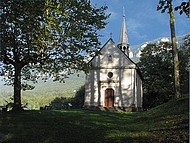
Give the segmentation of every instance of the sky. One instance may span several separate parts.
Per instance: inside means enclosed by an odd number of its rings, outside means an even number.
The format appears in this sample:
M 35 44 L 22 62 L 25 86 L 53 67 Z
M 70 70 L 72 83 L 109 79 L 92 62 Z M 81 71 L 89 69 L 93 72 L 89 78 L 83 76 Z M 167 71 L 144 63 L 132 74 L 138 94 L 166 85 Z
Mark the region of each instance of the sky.
M 108 24 L 105 29 L 100 30 L 100 34 L 104 37 L 100 38 L 101 43 L 104 45 L 110 37 L 110 33 L 112 33 L 112 38 L 115 43 L 118 44 L 122 24 L 123 10 L 124 7 L 125 11 L 126 23 L 127 29 L 127 33 L 130 45 L 133 46 L 141 44 L 145 42 L 151 41 L 158 38 L 163 37 L 170 37 L 169 17 L 169 13 L 160 13 L 162 12 L 156 10 L 159 0 L 92 0 L 92 4 L 96 4 L 98 8 L 99 7 L 104 5 L 109 6 L 105 13 L 111 13 L 111 15 L 109 19 L 107 19 Z M 175 12 L 175 22 L 176 36 L 181 36 L 186 34 L 190 32 L 190 18 L 187 18 L 186 14 L 180 15 L 179 12 Z M 173 0 L 173 5 L 174 7 L 180 5 L 183 0 Z

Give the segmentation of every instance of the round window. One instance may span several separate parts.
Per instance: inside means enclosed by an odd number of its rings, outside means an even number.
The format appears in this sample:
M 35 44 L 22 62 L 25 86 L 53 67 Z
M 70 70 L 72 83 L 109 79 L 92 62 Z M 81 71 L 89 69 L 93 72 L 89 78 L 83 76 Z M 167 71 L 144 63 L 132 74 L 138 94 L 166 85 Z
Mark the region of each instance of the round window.
M 108 75 L 109 78 L 112 78 L 113 77 L 113 73 L 111 72 L 109 72 Z

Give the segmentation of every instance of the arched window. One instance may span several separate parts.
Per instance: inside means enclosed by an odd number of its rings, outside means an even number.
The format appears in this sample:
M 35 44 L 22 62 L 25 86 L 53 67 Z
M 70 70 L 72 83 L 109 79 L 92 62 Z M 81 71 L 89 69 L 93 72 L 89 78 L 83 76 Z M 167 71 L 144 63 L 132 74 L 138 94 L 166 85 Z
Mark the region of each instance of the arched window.
M 111 62 L 112 62 L 112 56 L 110 54 L 108 57 L 108 61 Z

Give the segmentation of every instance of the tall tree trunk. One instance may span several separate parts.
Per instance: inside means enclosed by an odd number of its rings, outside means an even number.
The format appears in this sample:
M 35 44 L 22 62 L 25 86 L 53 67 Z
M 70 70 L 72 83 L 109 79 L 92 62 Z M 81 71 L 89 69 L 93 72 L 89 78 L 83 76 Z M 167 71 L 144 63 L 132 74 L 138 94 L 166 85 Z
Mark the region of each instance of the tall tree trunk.
M 174 24 L 175 20 L 174 11 L 171 3 L 167 4 L 169 5 L 170 23 L 171 38 L 172 44 L 173 54 L 174 70 L 174 80 L 175 94 L 175 98 L 178 99 L 181 97 L 180 88 L 180 84 L 179 69 L 178 51 L 177 46 L 177 41 L 175 33 L 175 28 Z
M 22 69 L 20 64 L 16 64 L 15 66 L 15 70 L 14 83 L 14 100 L 13 111 L 20 111 L 22 110 L 21 103 L 21 69 Z

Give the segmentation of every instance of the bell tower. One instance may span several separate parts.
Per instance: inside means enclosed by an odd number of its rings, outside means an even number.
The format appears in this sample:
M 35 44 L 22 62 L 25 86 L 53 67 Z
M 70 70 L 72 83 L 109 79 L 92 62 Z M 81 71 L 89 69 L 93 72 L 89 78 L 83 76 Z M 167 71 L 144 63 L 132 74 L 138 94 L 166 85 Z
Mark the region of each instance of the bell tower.
M 127 33 L 126 24 L 125 15 L 125 11 L 123 7 L 123 18 L 121 30 L 120 37 L 119 41 L 118 46 L 128 57 L 129 55 L 129 46 Z

